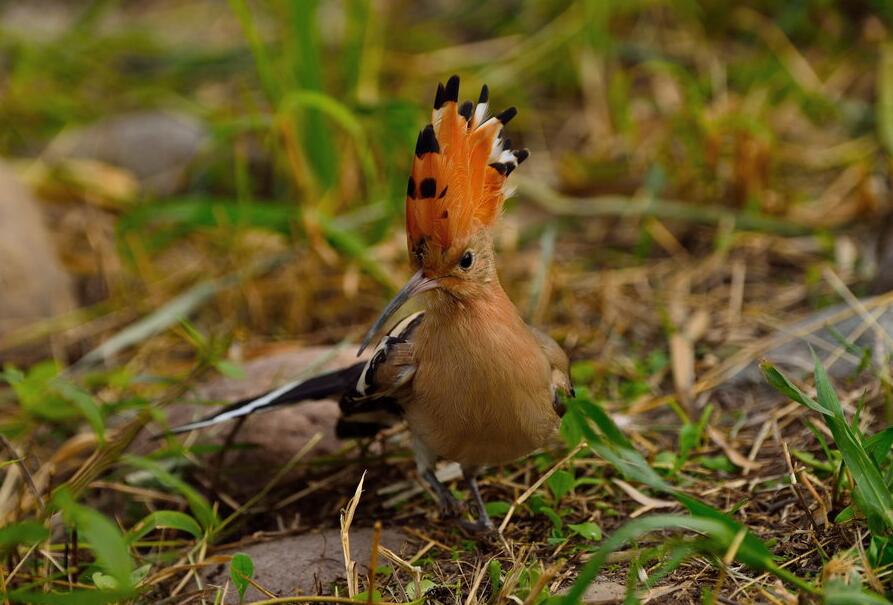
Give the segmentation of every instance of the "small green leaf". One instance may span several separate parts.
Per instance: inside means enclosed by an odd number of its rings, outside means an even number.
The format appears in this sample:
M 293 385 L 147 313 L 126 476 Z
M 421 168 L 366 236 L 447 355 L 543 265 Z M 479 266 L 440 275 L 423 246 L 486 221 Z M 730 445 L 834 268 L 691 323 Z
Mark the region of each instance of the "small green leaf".
M 599 541 L 602 539 L 602 529 L 595 523 L 590 521 L 578 524 L 569 524 L 568 527 L 572 532 L 588 540 Z
M 101 410 L 91 395 L 72 384 L 68 383 L 58 383 L 57 387 L 60 393 L 78 409 L 90 425 L 100 442 L 104 441 L 104 434 L 105 428 L 104 421 Z
M 240 603 L 244 598 L 245 593 L 250 583 L 249 580 L 253 578 L 254 568 L 253 560 L 246 553 L 237 553 L 233 555 L 230 564 L 230 577 L 240 596 Z
M 49 535 L 49 530 L 42 525 L 34 521 L 25 521 L 0 528 L 0 552 L 6 551 L 20 544 L 27 546 L 31 546 L 45 540 Z
M 376 576 L 382 577 L 384 578 L 388 578 L 392 577 L 394 573 L 394 569 L 389 565 L 380 565 L 376 567 Z
M 735 472 L 736 468 L 734 464 L 724 455 L 718 455 L 714 456 L 699 456 L 696 460 L 700 465 L 708 469 L 716 471 L 721 471 L 731 473 Z
M 677 466 L 681 467 L 682 458 L 672 451 L 662 451 L 655 454 L 652 461 L 652 467 L 656 469 L 663 469 L 674 470 Z
M 404 588 L 410 600 L 415 601 L 437 586 L 437 584 L 428 579 L 422 579 L 417 585 L 415 581 L 409 582 Z
M 541 506 L 537 512 L 546 516 L 553 524 L 556 529 L 560 529 L 563 524 L 561 517 L 554 509 L 548 506 Z
M 583 433 L 580 425 L 585 421 L 580 415 L 571 405 L 569 408 L 561 419 L 560 428 L 560 434 L 567 446 L 572 448 L 582 441 Z
M 568 471 L 563 470 L 559 470 L 547 479 L 546 483 L 557 502 L 574 488 L 575 480 L 574 474 Z
M 697 423 L 686 422 L 680 430 L 679 437 L 679 452 L 674 462 L 672 470 L 674 474 L 679 471 L 688 459 L 692 451 L 699 447 L 702 441 L 705 428 L 714 409 L 712 404 L 708 404 L 703 411 Z
M 851 505 L 845 508 L 838 513 L 834 519 L 834 524 L 841 524 L 849 522 L 856 518 L 856 511 L 855 506 Z
M 760 367 L 769 383 L 778 391 L 793 400 L 807 407 L 824 415 L 828 416 L 833 415 L 831 411 L 805 394 L 784 376 L 777 368 L 767 361 L 760 363 Z
M 354 596 L 353 600 L 362 603 L 366 603 L 370 601 L 369 595 L 368 591 L 362 591 Z M 382 599 L 382 595 L 379 590 L 375 590 L 372 595 L 371 602 L 380 602 Z
M 93 581 L 97 588 L 101 590 L 115 590 L 119 588 L 119 584 L 115 578 L 99 571 L 96 571 L 92 576 Z
M 120 458 L 123 463 L 139 468 L 148 472 L 163 485 L 178 492 L 185 497 L 194 516 L 205 529 L 213 529 L 217 524 L 218 520 L 216 515 L 207 500 L 191 486 L 163 468 L 157 463 L 148 459 L 132 455 L 125 455 Z
M 868 550 L 868 558 L 873 568 L 890 568 L 893 564 L 893 536 L 885 536 L 873 535 Z
M 661 349 L 653 349 L 647 356 L 645 360 L 645 370 L 648 376 L 653 376 L 667 367 L 670 360 L 666 352 Z
M 202 530 L 198 523 L 190 516 L 177 511 L 156 511 L 148 515 L 133 527 L 127 535 L 127 540 L 130 544 L 139 540 L 154 529 L 163 528 L 168 528 L 175 529 L 186 532 L 197 538 L 201 537 Z
M 488 515 L 492 517 L 503 517 L 511 507 L 511 503 L 504 501 L 489 501 L 485 503 L 485 508 Z
M 866 450 L 878 464 L 882 464 L 890 455 L 893 450 L 893 425 L 870 437 L 866 440 L 864 445 Z
M 792 448 L 791 451 L 792 456 L 807 465 L 818 470 L 828 473 L 834 473 L 834 464 L 820 460 L 809 452 Z
M 592 382 L 595 376 L 595 367 L 593 362 L 588 360 L 580 360 L 572 363 L 570 369 L 571 380 L 574 385 L 589 386 Z
M 53 361 L 46 361 L 33 365 L 26 374 L 7 366 L 2 377 L 11 385 L 23 409 L 33 416 L 56 422 L 61 422 L 73 419 L 79 414 L 87 420 L 101 441 L 104 437 L 104 424 L 101 410 L 91 395 L 76 385 L 61 378 L 59 366 Z
M 503 571 L 501 563 L 496 559 L 491 559 L 488 565 L 488 575 L 490 580 L 491 594 L 497 594 L 502 586 L 502 577 Z
M 700 436 L 697 424 L 685 423 L 680 430 L 679 437 L 679 444 L 680 456 L 686 456 L 690 451 L 698 446 L 700 442 Z
M 150 564 L 145 564 L 134 570 L 131 574 L 131 585 L 135 586 L 144 580 L 148 575 L 151 569 L 152 565 Z
M 62 488 L 53 495 L 53 503 L 64 515 L 67 522 L 76 526 L 80 534 L 85 538 L 93 552 L 100 567 L 118 583 L 116 588 L 126 589 L 130 587 L 130 579 L 133 567 L 127 544 L 116 526 L 107 518 L 96 510 L 80 505 L 74 501 L 67 489 Z
M 849 585 L 839 581 L 831 581 L 824 587 L 825 605 L 890 605 L 890 601 L 883 597 L 872 592 L 864 590 L 858 585 Z
M 219 360 L 214 363 L 214 367 L 223 375 L 230 378 L 241 379 L 245 377 L 246 375 L 244 368 L 240 365 L 234 362 L 227 360 Z

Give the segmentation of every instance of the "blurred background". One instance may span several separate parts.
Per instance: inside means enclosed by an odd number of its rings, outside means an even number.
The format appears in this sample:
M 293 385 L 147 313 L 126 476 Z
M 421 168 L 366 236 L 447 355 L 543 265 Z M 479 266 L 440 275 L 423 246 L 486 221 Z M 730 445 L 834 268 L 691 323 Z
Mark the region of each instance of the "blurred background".
M 669 260 L 689 261 L 721 246 L 738 248 L 740 228 L 756 233 L 740 251 L 747 269 L 742 300 L 761 300 L 765 280 L 783 279 L 796 293 L 782 305 L 821 304 L 824 290 L 813 264 L 831 259 L 854 288 L 867 292 L 878 273 L 876 244 L 886 214 L 893 135 L 893 55 L 886 45 L 893 9 L 883 0 L 767 2 L 589 2 L 159 1 L 33 2 L 0 4 L 0 177 L 0 284 L 0 359 L 28 363 L 50 356 L 63 365 L 74 362 L 141 317 L 175 302 L 157 325 L 128 339 L 136 368 L 149 359 L 185 362 L 174 353 L 190 346 L 178 335 L 149 339 L 179 317 L 189 317 L 200 329 L 248 348 L 285 339 L 317 344 L 355 337 L 407 272 L 402 230 L 405 183 L 415 136 L 427 118 L 436 82 L 460 73 L 463 99 L 489 83 L 494 111 L 514 104 L 520 109 L 507 134 L 533 154 L 517 176 L 518 195 L 509 203 L 501 235 L 503 281 L 529 319 L 548 325 L 577 356 L 600 355 L 608 338 L 653 338 L 662 328 L 649 311 L 648 329 L 609 317 L 629 296 L 650 307 Z M 600 269 L 643 269 L 639 291 L 626 290 L 639 277 Z

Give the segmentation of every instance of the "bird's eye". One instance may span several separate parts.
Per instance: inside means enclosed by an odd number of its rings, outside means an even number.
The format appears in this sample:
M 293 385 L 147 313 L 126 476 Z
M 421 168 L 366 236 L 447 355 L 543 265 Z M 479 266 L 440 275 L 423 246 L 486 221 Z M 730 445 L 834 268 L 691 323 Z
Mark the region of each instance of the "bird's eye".
M 466 270 L 470 269 L 473 264 L 474 260 L 474 255 L 472 251 L 469 250 L 464 253 L 459 262 L 460 269 Z

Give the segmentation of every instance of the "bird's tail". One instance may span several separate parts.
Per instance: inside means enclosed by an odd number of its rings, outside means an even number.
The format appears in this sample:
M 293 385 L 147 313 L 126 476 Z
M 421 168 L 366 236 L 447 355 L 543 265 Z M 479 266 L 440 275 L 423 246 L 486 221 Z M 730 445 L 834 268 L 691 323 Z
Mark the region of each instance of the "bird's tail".
M 175 434 L 208 427 L 283 405 L 309 400 L 317 400 L 329 398 L 339 399 L 342 394 L 354 387 L 361 374 L 366 362 L 360 362 L 349 367 L 316 376 L 307 380 L 291 382 L 261 395 L 238 401 L 205 418 L 172 428 L 169 432 Z

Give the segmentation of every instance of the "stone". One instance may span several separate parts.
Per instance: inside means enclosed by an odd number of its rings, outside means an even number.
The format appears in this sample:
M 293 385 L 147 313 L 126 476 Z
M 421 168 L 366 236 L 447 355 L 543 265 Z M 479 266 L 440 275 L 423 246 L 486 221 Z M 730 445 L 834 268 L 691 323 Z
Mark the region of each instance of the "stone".
M 68 159 L 89 159 L 125 169 L 138 179 L 144 191 L 159 196 L 168 195 L 183 188 L 189 165 L 209 142 L 209 134 L 203 122 L 190 115 L 168 111 L 149 110 L 109 116 L 89 125 L 65 131 L 50 144 L 44 156 L 48 164 L 63 162 Z
M 759 357 L 771 362 L 790 378 L 798 381 L 813 375 L 814 363 L 809 341 L 821 360 L 831 355 L 831 349 L 839 346 L 842 338 L 850 345 L 869 353 L 869 365 L 877 369 L 888 363 L 893 352 L 893 305 L 883 309 L 873 309 L 869 312 L 885 335 L 880 334 L 873 324 L 867 324 L 861 315 L 847 305 L 842 304 L 817 311 L 790 325 L 784 332 L 779 331 L 777 337 L 781 337 L 809 332 L 804 336 L 794 336 L 789 340 L 771 348 Z M 766 384 L 759 366 L 758 359 L 743 368 L 723 384 L 721 389 L 740 388 L 756 384 Z M 854 378 L 859 369 L 859 363 L 852 357 L 842 356 L 827 368 L 829 376 L 836 379 Z M 842 319 L 834 317 L 842 313 L 847 315 Z M 862 304 L 870 304 L 869 299 L 863 299 Z
M 38 43 L 48 43 L 70 31 L 77 21 L 80 13 L 79 7 L 73 3 L 61 2 L 54 0 L 31 0 L 27 2 L 21 2 L 3 3 L 0 7 L 0 20 L 6 31 L 13 33 L 15 38 Z
M 586 605 L 603 605 L 618 604 L 623 602 L 626 594 L 626 587 L 622 584 L 613 581 L 601 579 L 595 579 L 597 580 L 587 587 L 582 597 L 581 602 Z
M 319 432 L 323 438 L 306 456 L 310 458 L 337 452 L 343 445 L 335 436 L 334 429 L 339 416 L 338 403 L 332 399 L 287 405 L 247 417 L 233 441 L 243 447 L 229 449 L 226 456 L 226 476 L 237 484 L 240 491 L 250 493 L 266 485 L 274 471 L 284 464 Z M 261 394 L 297 378 L 310 376 L 356 363 L 355 348 L 351 347 L 338 350 L 328 347 L 296 348 L 283 350 L 240 364 L 245 373 L 242 378 L 220 376 L 197 388 L 196 393 L 200 400 L 231 402 Z M 215 407 L 181 403 L 165 408 L 169 426 L 176 426 L 213 413 Z M 202 443 L 222 444 L 234 425 L 234 421 L 200 430 L 197 440 Z M 150 434 L 140 434 L 130 450 L 145 454 L 157 447 Z M 155 432 L 160 432 L 160 427 L 155 427 Z
M 0 337 L 14 329 L 73 309 L 76 305 L 70 277 L 58 259 L 52 237 L 46 225 L 38 202 L 7 165 L 0 164 L 0 260 Z
M 279 597 L 302 595 L 332 594 L 332 583 L 345 580 L 345 568 L 339 529 L 327 529 L 253 544 L 219 553 L 231 555 L 238 551 L 247 554 L 254 563 L 254 581 L 268 591 Z M 361 591 L 365 584 L 374 532 L 373 528 L 351 528 L 350 535 L 351 557 L 356 562 L 361 580 Z M 382 531 L 381 544 L 398 554 L 409 559 L 409 544 L 405 535 L 394 529 L 387 528 Z M 208 585 L 222 587 L 229 581 L 229 565 L 223 564 L 206 568 L 202 575 Z M 248 586 L 245 596 L 246 603 L 269 598 L 252 586 Z M 240 599 L 231 580 L 223 603 L 237 605 Z M 379 557 L 379 565 L 388 563 L 383 557 Z

